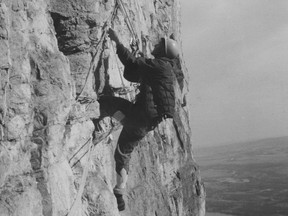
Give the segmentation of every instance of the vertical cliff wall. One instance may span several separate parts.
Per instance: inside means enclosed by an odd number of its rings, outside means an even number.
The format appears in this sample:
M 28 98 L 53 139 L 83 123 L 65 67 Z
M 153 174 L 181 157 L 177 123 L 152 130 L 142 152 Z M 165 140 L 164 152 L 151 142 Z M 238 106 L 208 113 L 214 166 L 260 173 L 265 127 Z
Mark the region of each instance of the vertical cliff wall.
M 177 40 L 181 43 L 180 22 L 180 0 L 161 0 L 117 1 L 124 4 L 117 5 L 115 0 L 0 0 L 0 161 L 0 216 L 62 216 L 66 215 L 115 216 L 119 215 L 112 189 L 115 183 L 114 161 L 113 154 L 121 127 L 116 121 L 106 117 L 101 124 L 108 132 L 95 136 L 95 127 L 92 121 L 99 118 L 99 105 L 96 101 L 100 94 L 120 96 L 133 101 L 138 87 L 124 80 L 122 75 L 123 67 L 115 55 L 115 49 L 106 36 L 106 32 L 109 26 L 113 26 L 119 33 L 124 44 L 129 46 L 132 36 L 139 40 L 140 49 L 149 56 L 152 43 L 162 36 L 174 33 Z M 204 191 L 199 175 L 199 170 L 193 159 L 191 136 L 184 96 L 187 91 L 187 72 L 181 60 L 185 79 L 176 84 L 177 98 L 177 115 L 174 123 L 169 120 L 164 121 L 141 142 L 133 154 L 126 198 L 128 208 L 120 215 L 135 216 L 188 216 L 205 215 Z

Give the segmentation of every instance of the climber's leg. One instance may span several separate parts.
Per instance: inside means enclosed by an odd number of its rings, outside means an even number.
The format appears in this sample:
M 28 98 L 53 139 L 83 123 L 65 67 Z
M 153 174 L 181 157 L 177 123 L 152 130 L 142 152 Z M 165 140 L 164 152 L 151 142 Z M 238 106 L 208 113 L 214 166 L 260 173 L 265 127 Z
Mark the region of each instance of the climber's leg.
M 111 117 L 115 120 L 118 122 L 122 122 L 123 123 L 122 121 L 125 117 L 125 112 L 126 114 L 132 105 L 132 103 L 122 98 L 115 97 L 111 96 L 103 96 L 97 101 L 99 102 L 100 116 L 98 119 L 93 119 L 93 122 L 95 126 L 94 140 L 96 141 L 100 140 L 108 134 L 106 133 L 110 133 L 113 126 L 115 122 L 111 121 Z
M 126 186 L 128 178 L 128 174 L 126 170 L 123 168 L 122 168 L 119 173 L 119 175 L 117 172 L 116 187 L 117 188 L 119 188 L 124 189 Z
M 117 187 L 121 188 L 125 188 L 127 180 L 129 169 L 129 163 L 131 158 L 131 154 L 136 146 L 137 146 L 139 141 L 147 134 L 150 129 L 150 123 L 147 117 L 146 113 L 143 108 L 136 105 L 129 106 L 129 113 L 128 111 L 124 122 L 124 126 L 119 137 L 117 147 L 115 151 L 115 156 L 114 154 L 116 165 L 116 171 L 118 175 Z
M 138 145 L 138 143 L 147 133 L 148 132 L 146 128 L 140 128 L 127 126 L 125 125 L 122 130 L 118 140 L 118 143 L 116 148 L 114 158 L 115 156 L 116 168 L 116 172 L 121 175 L 121 170 L 124 168 L 128 174 L 129 170 L 129 162 L 131 158 L 131 154 L 136 146 Z
M 125 117 L 129 111 L 131 106 L 132 106 L 132 103 L 129 101 L 119 97 L 109 96 L 101 96 L 98 101 L 100 106 L 100 115 L 102 118 L 106 116 L 113 116 L 117 111 L 121 111 L 121 112 Z M 116 116 L 117 118 L 117 113 Z
M 147 133 L 147 129 L 145 127 L 141 128 L 133 127 L 125 125 L 124 126 L 120 135 L 114 157 L 115 157 L 116 165 L 116 170 L 117 174 L 116 185 L 114 189 L 114 193 L 117 200 L 118 207 L 119 211 L 121 211 L 125 209 L 125 203 L 123 197 L 123 191 L 125 191 L 126 184 L 128 179 L 129 166 L 129 162 L 131 158 L 131 154 L 138 143 L 146 134 Z M 118 192 L 121 191 L 121 193 Z
M 125 208 L 125 202 L 123 198 L 123 196 L 125 192 L 125 187 L 128 179 L 128 175 L 126 170 L 124 168 L 120 171 L 119 175 L 117 172 L 117 183 L 113 190 L 115 196 L 117 201 L 118 209 L 119 211 L 123 211 Z

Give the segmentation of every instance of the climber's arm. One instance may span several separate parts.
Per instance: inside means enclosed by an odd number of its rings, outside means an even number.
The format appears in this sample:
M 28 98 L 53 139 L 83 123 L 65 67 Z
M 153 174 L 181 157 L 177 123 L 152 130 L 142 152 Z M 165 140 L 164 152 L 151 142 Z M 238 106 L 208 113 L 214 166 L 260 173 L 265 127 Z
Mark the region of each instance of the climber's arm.
M 150 60 L 142 57 L 135 57 L 135 55 L 126 48 L 120 41 L 116 33 L 113 29 L 109 29 L 109 32 L 108 32 L 110 39 L 116 43 L 117 51 L 118 56 L 120 60 L 125 67 L 126 77 L 124 77 L 130 81 L 136 82 L 135 81 L 135 80 L 139 80 L 140 76 L 140 74 L 144 72 L 145 71 L 151 71 L 151 66 L 146 62 Z
M 142 69 L 143 70 L 149 70 L 150 65 L 146 62 L 149 60 L 143 57 L 135 57 L 133 53 L 128 50 L 123 44 L 119 43 L 118 45 L 117 43 L 117 54 L 120 60 L 125 67 L 128 67 L 135 71 L 136 73 L 140 73 Z

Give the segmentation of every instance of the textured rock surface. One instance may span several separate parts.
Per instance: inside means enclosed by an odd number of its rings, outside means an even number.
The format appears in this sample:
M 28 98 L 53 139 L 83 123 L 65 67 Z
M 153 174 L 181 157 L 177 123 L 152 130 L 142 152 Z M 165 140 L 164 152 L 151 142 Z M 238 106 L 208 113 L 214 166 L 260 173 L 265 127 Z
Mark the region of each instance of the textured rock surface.
M 93 139 L 94 125 L 92 120 L 99 117 L 98 103 L 92 100 L 83 105 L 74 99 L 81 95 L 96 99 L 99 94 L 119 95 L 132 100 L 136 93 L 136 86 L 122 79 L 123 67 L 115 55 L 115 48 L 106 38 L 106 30 L 110 24 L 118 31 L 125 45 L 129 45 L 131 37 L 124 11 L 115 7 L 115 0 L 0 0 L 0 141 L 0 216 L 11 216 L 53 216 L 72 215 L 115 216 L 119 215 L 112 189 L 115 183 L 115 178 L 113 153 L 121 127 L 111 119 L 105 119 L 108 130 L 112 127 L 112 136 Z M 184 83 L 184 88 L 177 86 L 177 116 L 174 123 L 169 120 L 163 122 L 140 143 L 133 154 L 131 165 L 131 171 L 126 198 L 128 207 L 121 215 L 136 216 L 205 215 L 205 195 L 198 168 L 193 159 L 192 152 L 191 133 L 188 120 L 188 111 L 182 105 L 184 96 L 187 92 L 186 79 Z M 164 34 L 169 35 L 173 33 L 180 42 L 180 0 L 142 1 L 123 1 L 127 13 L 140 43 L 140 47 L 144 53 L 149 53 L 151 43 Z

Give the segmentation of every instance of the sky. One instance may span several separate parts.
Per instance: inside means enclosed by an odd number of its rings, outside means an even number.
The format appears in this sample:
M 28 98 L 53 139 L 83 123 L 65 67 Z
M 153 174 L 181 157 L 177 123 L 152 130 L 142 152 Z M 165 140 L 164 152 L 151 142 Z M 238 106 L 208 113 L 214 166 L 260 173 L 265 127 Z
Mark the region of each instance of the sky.
M 181 0 L 182 8 L 182 44 L 186 66 L 189 72 L 189 98 L 190 118 L 192 130 L 192 139 L 196 147 L 240 142 L 288 135 L 288 0 Z

